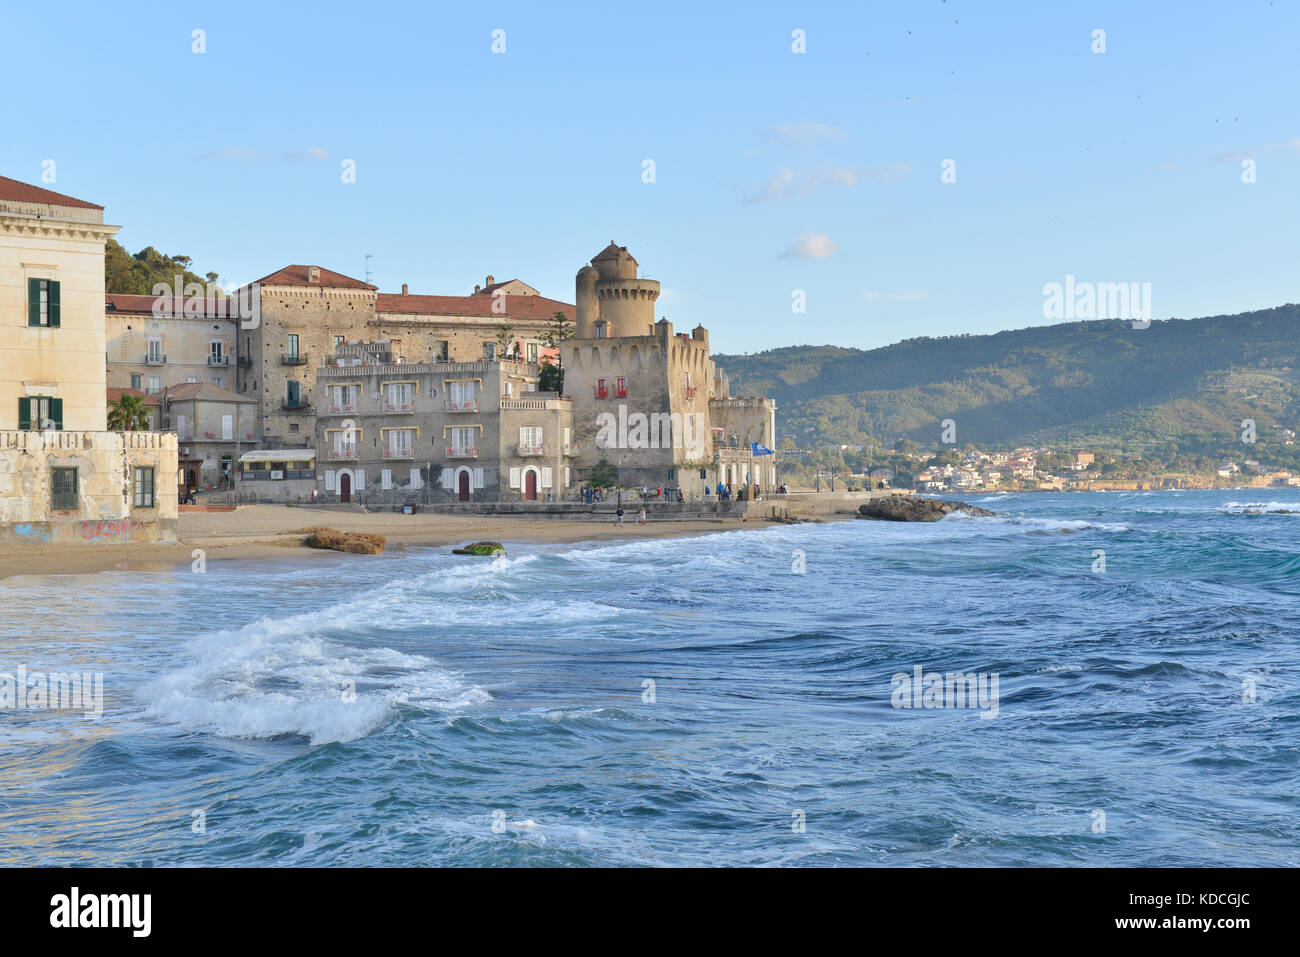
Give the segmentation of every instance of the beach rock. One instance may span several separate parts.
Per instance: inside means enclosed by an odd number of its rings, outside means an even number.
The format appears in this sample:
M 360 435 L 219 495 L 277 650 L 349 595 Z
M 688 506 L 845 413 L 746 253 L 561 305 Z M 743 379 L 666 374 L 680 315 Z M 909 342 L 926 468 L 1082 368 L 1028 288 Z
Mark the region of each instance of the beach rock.
M 961 502 L 939 500 L 900 495 L 893 495 L 860 505 L 857 518 L 874 520 L 912 522 L 928 522 L 937 521 L 952 513 L 959 511 L 970 516 L 983 517 L 993 516 L 997 513 Z
M 501 543 L 485 541 L 472 544 L 451 550 L 453 554 L 463 555 L 486 556 L 505 555 L 505 550 Z
M 382 554 L 386 543 L 386 538 L 382 535 L 354 532 L 343 532 L 328 528 L 318 528 L 311 531 L 304 543 L 310 548 L 326 549 L 355 554 Z

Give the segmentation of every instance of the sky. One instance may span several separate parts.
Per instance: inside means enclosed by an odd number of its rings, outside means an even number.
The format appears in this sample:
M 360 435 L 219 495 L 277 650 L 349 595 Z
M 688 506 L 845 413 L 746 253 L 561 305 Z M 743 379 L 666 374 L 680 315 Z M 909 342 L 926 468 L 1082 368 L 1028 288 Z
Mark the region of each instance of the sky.
M 0 174 L 104 205 L 123 245 L 192 256 L 194 271 L 245 283 L 297 262 L 373 280 L 384 292 L 466 295 L 487 276 L 524 279 L 544 295 L 573 302 L 573 274 L 612 240 L 630 249 L 645 275 L 663 283 L 656 311 L 683 331 L 703 322 L 716 352 L 740 353 L 808 343 L 870 348 L 917 336 L 976 334 L 1043 324 L 1046 283 L 1150 283 L 1154 319 L 1224 314 L 1294 302 L 1300 146 L 1295 48 L 1300 16 L 1296 2 L 1125 2 L 707 3 L 83 3 L 56 4 L 4 4 L 0 19 L 7 83 Z

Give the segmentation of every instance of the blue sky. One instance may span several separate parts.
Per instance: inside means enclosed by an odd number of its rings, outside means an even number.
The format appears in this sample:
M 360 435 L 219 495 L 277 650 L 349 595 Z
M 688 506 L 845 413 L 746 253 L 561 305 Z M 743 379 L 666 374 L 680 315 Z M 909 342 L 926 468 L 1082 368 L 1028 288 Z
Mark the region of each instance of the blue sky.
M 39 184 L 44 159 L 55 160 L 56 190 L 103 204 L 129 250 L 150 244 L 243 283 L 298 261 L 363 277 L 367 254 L 381 290 L 463 295 L 486 276 L 521 278 L 553 297 L 572 301 L 574 272 L 612 239 L 629 247 L 648 276 L 664 283 L 658 311 L 683 330 L 703 321 L 718 352 L 742 352 L 803 343 L 872 347 L 915 336 L 986 332 L 1043 324 L 1043 286 L 1072 274 L 1082 282 L 1151 282 L 1154 318 L 1203 316 L 1294 302 L 1300 139 L 1294 60 L 1300 17 L 1294 3 L 1000 3 L 932 0 L 908 4 L 697 3 L 297 4 L 210 3 L 6 5 L 0 16 L 9 86 L 0 174 Z M 1255 159 L 1257 182 L 1242 183 L 1242 159 Z M 940 182 L 944 159 L 956 161 L 956 183 Z M 806 31 L 806 54 L 791 52 L 793 30 Z M 343 161 L 356 161 L 356 183 L 342 183 Z M 192 53 L 194 29 L 205 30 L 206 53 Z M 1106 53 L 1092 53 L 1094 29 L 1105 30 Z M 505 30 L 505 54 L 492 53 L 493 30 Z M 806 291 L 807 312 L 791 312 L 796 289 Z M 643 183 L 643 160 L 655 161 L 655 183 Z

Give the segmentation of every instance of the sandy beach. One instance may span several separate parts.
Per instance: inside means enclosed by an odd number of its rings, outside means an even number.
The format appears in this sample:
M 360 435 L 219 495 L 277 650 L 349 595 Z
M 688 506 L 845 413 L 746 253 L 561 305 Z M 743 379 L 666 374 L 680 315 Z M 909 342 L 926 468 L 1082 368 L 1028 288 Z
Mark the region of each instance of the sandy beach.
M 630 520 L 635 513 L 630 510 L 624 525 L 506 516 L 468 516 L 359 512 L 298 506 L 250 505 L 228 512 L 183 512 L 178 519 L 178 544 L 143 543 L 42 546 L 0 545 L 0 579 L 27 574 L 83 574 L 109 570 L 159 570 L 193 562 L 195 549 L 202 549 L 204 561 L 227 559 L 281 559 L 340 553 L 305 548 L 303 529 L 319 526 L 386 536 L 388 554 L 408 546 L 452 546 L 479 540 L 560 543 L 601 540 L 690 536 L 766 524 L 736 520 L 652 522 L 640 527 Z

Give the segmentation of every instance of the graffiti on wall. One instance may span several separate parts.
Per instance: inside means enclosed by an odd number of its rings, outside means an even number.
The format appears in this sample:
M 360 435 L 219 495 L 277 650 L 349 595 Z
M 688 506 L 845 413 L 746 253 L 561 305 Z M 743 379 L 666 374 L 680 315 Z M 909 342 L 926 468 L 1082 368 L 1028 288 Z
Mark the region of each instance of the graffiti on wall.
M 128 518 L 115 520 L 84 521 L 80 523 L 81 536 L 82 540 L 93 541 L 108 539 L 122 540 L 131 538 L 132 533 L 140 524 Z

